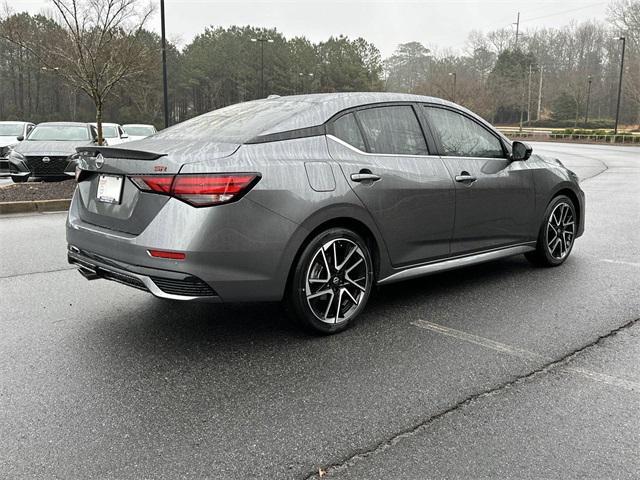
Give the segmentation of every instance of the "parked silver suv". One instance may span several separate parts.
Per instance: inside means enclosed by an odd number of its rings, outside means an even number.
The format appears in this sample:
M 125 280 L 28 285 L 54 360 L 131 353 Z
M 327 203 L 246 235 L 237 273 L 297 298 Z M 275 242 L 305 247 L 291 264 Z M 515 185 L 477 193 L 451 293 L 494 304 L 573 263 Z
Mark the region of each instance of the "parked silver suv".
M 326 334 L 344 329 L 362 311 L 374 286 L 522 253 L 537 264 L 555 266 L 564 262 L 584 227 L 584 195 L 574 174 L 557 161 L 533 155 L 530 147 L 519 142 L 512 143 L 481 118 L 458 105 L 435 98 L 389 93 L 340 93 L 273 98 L 243 103 L 213 111 L 162 131 L 150 138 L 114 147 L 80 147 L 78 163 L 81 169 L 67 222 L 68 257 L 88 279 L 107 278 L 168 299 L 218 301 L 275 301 L 284 299 L 289 311 L 307 327 Z

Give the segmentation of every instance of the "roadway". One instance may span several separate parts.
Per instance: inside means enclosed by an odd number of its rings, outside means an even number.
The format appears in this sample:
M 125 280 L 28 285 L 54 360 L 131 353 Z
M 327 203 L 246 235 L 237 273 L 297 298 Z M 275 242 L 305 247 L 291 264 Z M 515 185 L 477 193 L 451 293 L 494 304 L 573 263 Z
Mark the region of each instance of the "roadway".
M 640 147 L 536 143 L 533 150 L 558 157 L 581 176 L 587 197 L 587 230 L 562 268 L 533 269 L 522 256 L 381 288 L 354 328 L 333 337 L 308 337 L 285 319 L 276 305 L 229 305 L 173 304 L 112 282 L 88 282 L 66 264 L 63 213 L 0 217 L 0 380 L 0 478 L 254 478 L 303 479 L 327 471 L 328 478 L 440 478 L 444 477 L 559 478 L 635 478 L 640 470 L 640 377 L 639 373 L 640 304 Z

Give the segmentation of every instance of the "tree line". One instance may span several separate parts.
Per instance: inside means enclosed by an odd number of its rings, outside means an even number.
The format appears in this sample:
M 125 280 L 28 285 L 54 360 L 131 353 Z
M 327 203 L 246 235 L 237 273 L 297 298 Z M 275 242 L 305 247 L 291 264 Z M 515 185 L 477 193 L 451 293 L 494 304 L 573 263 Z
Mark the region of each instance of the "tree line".
M 471 32 L 463 53 L 427 46 L 425 40 L 401 44 L 389 58 L 383 59 L 377 47 L 364 39 L 333 36 L 317 44 L 304 37 L 286 38 L 279 30 L 240 26 L 207 28 L 182 49 L 168 42 L 167 51 L 170 123 L 174 123 L 223 106 L 260 97 L 264 80 L 264 93 L 283 95 L 342 91 L 393 91 L 431 95 L 453 100 L 497 123 L 517 123 L 543 125 L 583 126 L 588 115 L 590 125 L 608 126 L 615 115 L 621 54 L 621 36 L 626 38 L 626 49 L 621 122 L 640 125 L 640 0 L 616 0 L 610 4 L 608 18 L 552 28 L 526 30 L 517 39 L 513 29 L 499 29 L 487 33 Z M 59 13 L 54 16 L 8 13 L 0 18 L 0 119 L 93 121 L 97 111 L 106 122 L 163 124 L 160 35 L 148 29 L 147 21 L 152 12 L 135 0 L 111 0 L 91 3 L 97 10 L 85 12 L 83 23 L 73 16 L 74 0 L 52 0 Z

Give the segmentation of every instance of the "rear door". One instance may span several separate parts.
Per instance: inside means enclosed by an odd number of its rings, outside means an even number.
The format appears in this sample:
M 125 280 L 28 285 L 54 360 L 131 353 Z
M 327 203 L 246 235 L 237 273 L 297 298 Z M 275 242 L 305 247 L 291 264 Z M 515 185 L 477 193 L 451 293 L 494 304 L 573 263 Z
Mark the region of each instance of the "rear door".
M 534 189 L 532 173 L 523 162 L 513 162 L 508 159 L 508 152 L 497 134 L 466 113 L 453 108 L 434 105 L 423 105 L 422 108 L 446 166 L 455 180 L 456 204 L 454 233 L 451 246 L 452 254 L 461 254 L 529 241 L 534 205 Z
M 419 118 L 416 114 L 417 106 L 410 104 L 364 106 L 354 111 L 346 112 L 328 125 L 328 144 L 331 155 L 340 165 L 347 180 L 356 194 L 372 215 L 386 242 L 392 262 L 395 266 L 415 264 L 448 255 L 453 225 L 454 206 L 453 181 L 439 156 L 431 153 Z

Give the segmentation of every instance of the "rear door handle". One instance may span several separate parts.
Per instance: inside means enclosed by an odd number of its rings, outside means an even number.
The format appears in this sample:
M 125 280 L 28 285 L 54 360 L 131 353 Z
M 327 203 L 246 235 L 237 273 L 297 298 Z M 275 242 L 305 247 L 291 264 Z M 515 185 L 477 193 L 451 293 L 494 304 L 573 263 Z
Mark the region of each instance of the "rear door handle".
M 371 173 L 353 173 L 350 177 L 352 181 L 357 182 L 371 181 L 373 182 L 377 181 L 381 179 L 381 176 Z
M 462 183 L 467 182 L 472 183 L 476 181 L 477 179 L 475 176 L 471 175 L 468 172 L 464 171 L 459 175 L 455 176 L 455 181 L 458 182 Z

